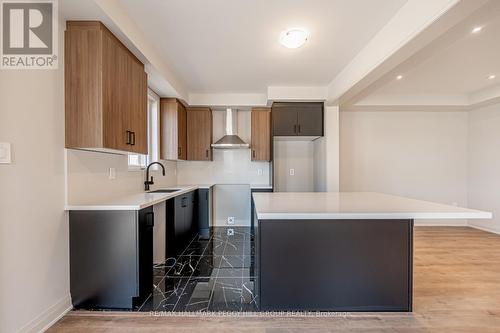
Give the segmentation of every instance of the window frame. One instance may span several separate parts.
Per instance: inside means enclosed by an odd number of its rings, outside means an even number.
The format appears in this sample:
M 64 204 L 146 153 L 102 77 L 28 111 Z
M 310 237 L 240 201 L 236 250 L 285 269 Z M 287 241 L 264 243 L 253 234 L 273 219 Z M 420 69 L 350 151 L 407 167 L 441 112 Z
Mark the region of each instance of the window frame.
M 152 90 L 148 87 L 147 112 L 147 127 L 148 149 L 148 155 L 138 154 L 128 154 L 128 171 L 137 171 L 144 170 L 148 164 L 155 161 L 159 161 L 160 127 L 159 121 L 160 109 L 160 97 Z M 151 169 L 155 170 L 158 168 L 155 164 Z

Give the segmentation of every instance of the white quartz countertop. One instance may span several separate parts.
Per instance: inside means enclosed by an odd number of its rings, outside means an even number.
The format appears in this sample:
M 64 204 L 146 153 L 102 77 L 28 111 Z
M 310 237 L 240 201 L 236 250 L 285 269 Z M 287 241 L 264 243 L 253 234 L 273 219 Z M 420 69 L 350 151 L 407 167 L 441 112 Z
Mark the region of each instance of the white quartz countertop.
M 253 189 L 273 189 L 273 185 L 267 184 L 250 184 L 250 188 Z
M 69 204 L 65 206 L 65 210 L 139 210 L 162 202 L 175 197 L 200 188 L 209 188 L 209 185 L 182 185 L 178 186 L 168 187 L 168 189 L 180 189 L 179 191 L 168 193 L 155 193 L 145 192 L 126 196 L 110 200 L 99 202 L 90 202 L 74 204 Z
M 276 192 L 272 193 L 253 193 L 256 213 L 259 220 L 274 219 L 488 219 L 492 218 L 492 213 L 488 212 L 425 201 L 373 192 L 302 192 L 298 193 L 284 192 Z

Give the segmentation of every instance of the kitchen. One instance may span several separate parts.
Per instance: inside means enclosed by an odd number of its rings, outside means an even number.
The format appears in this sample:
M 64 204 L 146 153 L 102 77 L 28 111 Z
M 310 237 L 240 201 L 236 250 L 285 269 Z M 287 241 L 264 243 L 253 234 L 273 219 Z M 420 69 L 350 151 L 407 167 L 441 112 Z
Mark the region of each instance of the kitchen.
M 1 71 L 0 169 L 3 270 L 13 274 L 2 274 L 0 332 L 126 330 L 237 330 L 235 318 L 254 329 L 327 330 L 340 324 L 347 331 L 362 329 L 372 331 L 419 329 L 486 331 L 496 326 L 498 258 L 497 152 L 498 62 L 495 35 L 499 30 L 500 5 L 493 0 L 477 2 L 386 0 L 377 5 L 361 0 L 351 3 L 320 0 L 311 8 L 304 2 L 216 2 L 211 5 L 187 2 L 72 0 L 52 1 L 55 42 L 51 46 L 55 68 Z M 2 6 L 12 23 L 21 7 L 4 0 Z M 32 33 L 43 42 L 47 36 L 34 29 Z

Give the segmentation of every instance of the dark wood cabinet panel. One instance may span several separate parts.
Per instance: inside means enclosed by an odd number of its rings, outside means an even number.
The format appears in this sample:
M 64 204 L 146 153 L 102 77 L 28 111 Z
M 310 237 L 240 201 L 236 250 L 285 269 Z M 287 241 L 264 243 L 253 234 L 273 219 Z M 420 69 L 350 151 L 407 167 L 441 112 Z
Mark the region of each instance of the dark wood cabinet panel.
M 152 291 L 153 281 L 153 235 L 154 219 L 153 206 L 137 211 L 69 211 L 70 288 L 73 308 L 94 309 L 133 309 L 142 304 Z
M 251 157 L 252 161 L 271 161 L 271 108 L 253 108 L 251 115 Z
M 272 112 L 272 116 L 273 136 L 293 136 L 297 135 L 297 112 L 294 110 L 286 107 L 276 106 L 273 104 Z
M 297 103 L 279 103 L 274 103 L 272 107 L 273 136 L 323 136 L 323 103 Z
M 195 190 L 166 201 L 166 257 L 168 258 L 180 255 L 194 235 L 195 229 L 196 192 Z
M 211 204 L 211 189 L 198 189 L 197 192 L 195 210 L 196 211 L 195 218 L 196 223 L 195 228 L 200 237 L 206 239 L 210 238 L 210 233 L 209 228 L 210 224 Z
M 162 98 L 160 101 L 160 158 L 166 160 L 187 160 L 187 120 L 186 109 L 182 102 L 174 98 Z
M 188 149 L 187 140 L 187 112 L 185 106 L 180 102 L 178 108 L 179 106 L 178 127 L 178 144 L 177 151 L 178 159 L 183 160 L 187 160 L 187 153 Z
M 148 154 L 147 139 L 147 77 L 142 63 L 101 23 L 97 21 L 68 21 L 65 33 L 65 102 L 66 124 L 66 147 L 101 150 L 110 149 L 144 154 Z
M 322 103 L 320 104 L 316 104 L 304 105 L 297 110 L 297 117 L 298 121 L 297 130 L 297 135 L 302 136 L 323 136 L 323 107 Z
M 212 151 L 211 147 L 212 141 L 212 112 L 210 108 L 187 108 L 187 160 L 209 161 L 212 160 Z

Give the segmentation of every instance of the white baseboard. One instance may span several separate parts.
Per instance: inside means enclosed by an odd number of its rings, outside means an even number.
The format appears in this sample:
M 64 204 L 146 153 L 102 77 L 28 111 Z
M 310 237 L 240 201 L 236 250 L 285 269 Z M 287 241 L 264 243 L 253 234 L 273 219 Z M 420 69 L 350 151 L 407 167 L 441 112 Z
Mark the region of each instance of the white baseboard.
M 21 328 L 18 332 L 21 333 L 44 332 L 50 328 L 53 325 L 68 312 L 72 309 L 71 298 L 69 294 L 63 298 L 53 305 L 48 308 L 27 324 Z
M 500 231 L 496 230 L 495 230 L 488 228 L 483 227 L 474 225 L 472 224 L 468 224 L 469 227 L 473 228 L 487 232 L 496 234 L 500 235 Z

